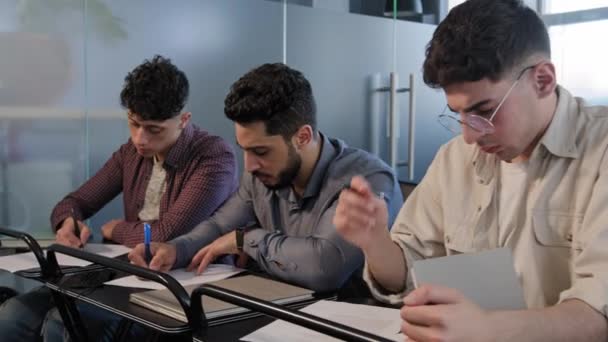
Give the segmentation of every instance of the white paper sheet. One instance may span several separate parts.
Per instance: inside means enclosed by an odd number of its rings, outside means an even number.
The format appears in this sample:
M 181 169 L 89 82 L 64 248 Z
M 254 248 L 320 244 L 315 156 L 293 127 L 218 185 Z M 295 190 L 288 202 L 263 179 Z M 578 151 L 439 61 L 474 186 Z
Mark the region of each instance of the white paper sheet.
M 395 341 L 402 341 L 407 338 L 400 332 L 401 321 L 398 309 L 386 308 L 374 306 L 321 300 L 304 308 L 301 311 L 329 320 L 336 322 Z M 303 327 L 298 326 L 281 320 L 278 320 L 242 338 L 243 341 L 258 342 L 279 342 L 288 341 L 292 342 L 329 341 L 334 342 L 339 340 Z
M 197 276 L 195 272 L 189 272 L 184 269 L 177 269 L 166 272 L 177 280 L 182 286 L 197 284 L 202 284 L 221 280 L 242 272 L 245 270 L 230 265 L 220 264 L 211 264 L 202 274 Z M 155 282 L 147 280 L 143 280 L 135 276 L 129 276 L 117 279 L 104 283 L 107 285 L 152 289 L 164 289 L 164 286 Z
M 4 269 L 13 272 L 39 267 L 39 264 L 32 252 L 23 253 L 0 257 L 0 269 Z M 84 246 L 84 251 L 112 258 L 127 253 L 132 249 L 121 245 L 109 244 L 98 244 L 90 243 Z M 59 253 L 55 253 L 58 263 L 63 266 L 86 266 L 92 263 L 87 261 Z

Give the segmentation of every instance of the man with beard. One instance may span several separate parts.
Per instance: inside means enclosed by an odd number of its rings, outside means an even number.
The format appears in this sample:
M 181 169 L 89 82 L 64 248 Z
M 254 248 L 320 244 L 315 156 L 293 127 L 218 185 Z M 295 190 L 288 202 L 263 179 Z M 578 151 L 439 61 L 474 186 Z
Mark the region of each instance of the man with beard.
M 218 256 L 232 254 L 239 255 L 238 263 L 241 267 L 250 256 L 261 269 L 273 277 L 318 291 L 329 291 L 339 289 L 356 270 L 361 268 L 364 258 L 360 249 L 347 242 L 338 234 L 332 221 L 340 192 L 354 175 L 361 174 L 368 181 L 375 196 L 381 196 L 387 205 L 390 223 L 403 201 L 393 170 L 380 160 L 364 151 L 348 147 L 343 142 L 320 133 L 316 126 L 316 106 L 310 84 L 301 73 L 281 63 L 263 65 L 247 73 L 233 85 L 225 101 L 225 115 L 235 123 L 236 142 L 244 152 L 245 171 L 237 192 L 209 219 L 201 223 L 190 232 L 165 244 L 153 243 L 151 247 L 153 258 L 148 266 L 144 260 L 144 246 L 140 243 L 129 255 L 130 260 L 138 265 L 164 271 L 186 266 L 200 274 Z

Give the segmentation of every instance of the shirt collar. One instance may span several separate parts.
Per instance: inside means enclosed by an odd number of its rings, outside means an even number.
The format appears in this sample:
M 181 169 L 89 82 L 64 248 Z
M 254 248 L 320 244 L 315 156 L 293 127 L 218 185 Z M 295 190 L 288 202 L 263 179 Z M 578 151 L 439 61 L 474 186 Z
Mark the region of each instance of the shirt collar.
M 311 197 L 316 196 L 320 193 L 323 182 L 328 168 L 334 158 L 335 154 L 335 150 L 333 146 L 329 140 L 326 136 L 319 132 L 320 139 L 321 145 L 322 143 L 319 157 L 312 174 L 310 177 L 304 193 L 303 198 Z
M 576 100 L 567 90 L 558 85 L 557 90 L 558 100 L 556 110 L 553 118 L 540 142 L 549 152 L 559 157 L 574 158 L 578 158 L 580 154 L 576 144 L 576 133 L 578 117 L 578 104 Z
M 179 167 L 182 163 L 186 157 L 189 145 L 193 137 L 194 133 L 194 129 L 191 123 L 188 123 L 181 133 L 174 145 L 170 148 L 168 153 L 165 159 L 165 165 L 175 168 Z
M 302 199 L 316 196 L 320 193 L 327 170 L 335 156 L 336 152 L 328 138 L 326 136 L 319 132 L 321 147 L 319 156 L 315 166 L 306 186 Z M 277 190 L 277 194 L 283 198 L 290 200 L 292 202 L 296 202 L 296 196 L 291 186 L 288 186 L 284 188 Z

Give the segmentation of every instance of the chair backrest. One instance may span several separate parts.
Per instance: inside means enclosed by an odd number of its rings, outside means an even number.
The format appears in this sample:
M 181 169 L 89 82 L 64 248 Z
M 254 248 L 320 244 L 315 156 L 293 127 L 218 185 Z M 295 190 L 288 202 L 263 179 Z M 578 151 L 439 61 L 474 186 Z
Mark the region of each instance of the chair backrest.
M 404 202 L 407 198 L 415 188 L 417 185 L 416 183 L 406 182 L 403 181 L 399 181 L 399 185 L 403 196 Z

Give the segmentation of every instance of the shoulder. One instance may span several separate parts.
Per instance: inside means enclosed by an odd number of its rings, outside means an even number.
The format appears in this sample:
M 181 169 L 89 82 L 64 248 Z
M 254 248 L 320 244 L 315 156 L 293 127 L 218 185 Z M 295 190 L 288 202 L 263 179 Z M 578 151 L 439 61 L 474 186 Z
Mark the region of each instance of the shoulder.
M 336 151 L 336 155 L 330 166 L 331 173 L 340 174 L 359 174 L 364 175 L 378 172 L 387 171 L 392 173 L 392 170 L 386 163 L 376 156 L 364 150 L 346 145 L 342 140 L 331 138 L 327 139 Z
M 215 157 L 234 158 L 235 153 L 233 147 L 223 138 L 217 135 L 214 135 L 206 131 L 201 129 L 197 126 L 193 125 L 193 134 L 190 143 L 190 151 L 193 156 Z

